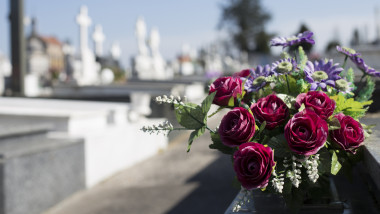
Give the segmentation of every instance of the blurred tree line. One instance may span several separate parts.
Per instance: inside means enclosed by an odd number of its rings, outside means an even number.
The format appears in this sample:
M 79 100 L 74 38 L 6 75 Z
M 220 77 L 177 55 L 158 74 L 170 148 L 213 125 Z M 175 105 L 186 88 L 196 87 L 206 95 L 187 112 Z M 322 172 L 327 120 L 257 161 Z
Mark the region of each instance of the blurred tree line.
M 257 53 L 266 54 L 270 54 L 270 49 L 269 42 L 275 35 L 266 31 L 265 26 L 271 19 L 271 14 L 261 6 L 260 0 L 228 0 L 225 4 L 221 6 L 222 14 L 219 25 L 219 29 L 227 29 L 235 45 L 240 51 L 248 53 L 250 55 Z M 310 44 L 300 44 L 308 54 L 313 46 Z M 300 28 L 296 34 L 309 30 L 305 24 L 301 24 Z M 299 48 L 298 46 L 290 48 L 289 52 Z

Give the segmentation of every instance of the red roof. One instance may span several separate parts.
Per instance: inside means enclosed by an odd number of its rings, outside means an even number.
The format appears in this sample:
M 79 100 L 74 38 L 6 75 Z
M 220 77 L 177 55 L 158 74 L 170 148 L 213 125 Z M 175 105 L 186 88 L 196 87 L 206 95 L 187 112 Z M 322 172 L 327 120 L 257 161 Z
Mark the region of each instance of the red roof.
M 58 45 L 60 46 L 62 45 L 61 42 L 54 37 L 48 36 L 44 37 L 46 36 L 41 36 L 41 38 L 45 43 Z

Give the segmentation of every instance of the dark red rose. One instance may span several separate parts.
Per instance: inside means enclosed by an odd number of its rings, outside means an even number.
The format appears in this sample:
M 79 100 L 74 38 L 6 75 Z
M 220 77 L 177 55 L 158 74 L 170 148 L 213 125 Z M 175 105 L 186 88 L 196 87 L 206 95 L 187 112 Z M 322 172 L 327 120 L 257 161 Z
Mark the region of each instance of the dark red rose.
M 234 77 L 245 77 L 245 78 L 249 76 L 251 71 L 251 69 L 247 69 L 243 70 L 239 72 L 233 74 Z
M 256 119 L 258 119 L 261 123 L 265 121 L 266 121 L 266 128 L 269 129 L 273 129 L 279 125 L 284 123 L 286 119 L 289 115 L 289 110 L 285 103 L 279 98 L 274 94 L 261 98 L 255 103 L 252 104 L 251 109 Z
M 236 107 L 225 115 L 222 120 L 218 131 L 222 142 L 224 144 L 231 147 L 238 146 L 249 141 L 254 135 L 255 131 L 255 121 L 253 115 L 249 111 L 244 108 L 240 107 Z
M 363 143 L 365 138 L 363 129 L 360 123 L 349 116 L 346 116 L 342 113 L 340 113 L 334 116 L 334 117 L 338 119 L 340 123 L 341 127 L 340 129 L 330 131 L 331 135 L 330 135 L 333 142 L 337 143 L 343 150 L 348 151 L 352 153 L 355 153 L 356 148 L 357 148 Z
M 242 91 L 242 82 L 240 78 L 228 77 L 221 77 L 217 79 L 210 85 L 209 95 L 210 94 L 216 91 L 216 94 L 214 98 L 213 103 L 220 106 L 228 106 L 228 103 L 231 97 L 232 97 L 236 98 L 238 93 L 239 95 Z
M 328 95 L 321 91 L 308 91 L 310 92 L 300 94 L 297 96 L 295 105 L 296 109 L 299 109 L 303 103 L 304 104 L 306 109 L 307 108 L 314 110 L 321 118 L 325 120 L 330 117 L 333 113 L 335 109 L 335 101 L 330 99 Z
M 275 164 L 273 156 L 273 151 L 270 147 L 264 146 L 261 144 L 252 142 L 248 142 L 239 146 L 239 150 L 235 152 L 234 157 L 234 170 L 237 174 L 237 178 L 240 182 L 243 187 L 249 190 L 256 188 L 263 188 L 267 186 L 270 177 Z
M 288 143 L 290 149 L 297 154 L 308 156 L 311 155 L 316 154 L 319 150 L 323 146 L 327 139 L 328 133 L 328 126 L 326 121 L 321 118 L 313 111 L 309 109 L 304 109 L 304 110 L 295 114 L 288 122 L 285 127 L 284 132 L 285 137 Z

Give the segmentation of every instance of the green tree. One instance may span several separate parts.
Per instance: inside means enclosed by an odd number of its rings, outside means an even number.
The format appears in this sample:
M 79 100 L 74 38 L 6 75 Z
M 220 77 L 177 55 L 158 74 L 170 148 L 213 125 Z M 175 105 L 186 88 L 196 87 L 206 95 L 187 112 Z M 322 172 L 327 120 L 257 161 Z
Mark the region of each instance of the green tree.
M 336 49 L 336 46 L 341 46 L 340 42 L 337 40 L 331 40 L 327 45 L 325 51 L 327 53 L 331 51 Z
M 359 31 L 356 27 L 353 32 L 353 35 L 351 40 L 350 43 L 351 46 L 356 46 L 360 44 L 360 38 L 361 40 L 359 33 Z
M 222 16 L 219 25 L 220 28 L 227 28 L 227 29 L 231 35 L 234 42 L 238 49 L 241 51 L 247 52 L 249 54 L 256 52 L 269 53 L 269 42 L 270 36 L 265 31 L 265 25 L 271 18 L 269 13 L 264 10 L 260 4 L 260 0 L 230 0 L 224 5 L 222 5 Z

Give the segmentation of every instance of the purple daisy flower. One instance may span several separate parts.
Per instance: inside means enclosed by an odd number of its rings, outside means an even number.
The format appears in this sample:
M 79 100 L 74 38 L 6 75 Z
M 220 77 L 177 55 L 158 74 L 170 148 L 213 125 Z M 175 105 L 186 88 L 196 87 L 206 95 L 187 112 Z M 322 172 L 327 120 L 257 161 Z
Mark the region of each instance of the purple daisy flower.
M 351 93 L 353 90 L 354 89 L 353 84 L 352 82 L 348 82 L 347 80 L 343 79 L 339 79 L 335 81 L 335 88 L 337 91 L 345 94 L 346 93 Z
M 304 31 L 306 32 L 300 33 L 296 36 L 286 37 L 277 37 L 271 40 L 270 43 L 271 46 L 283 46 L 283 48 L 290 46 L 296 45 L 304 42 L 312 44 L 315 44 L 315 42 L 311 37 L 313 36 L 313 32 L 309 31 Z
M 242 81 L 245 81 L 244 89 L 248 92 L 252 92 L 257 91 L 266 85 L 265 77 L 267 77 L 269 76 L 271 71 L 271 67 L 269 65 L 265 65 L 264 67 L 259 65 L 259 66 L 256 67 L 256 69 L 250 69 L 250 74 L 247 78 L 241 77 Z
M 345 47 L 336 46 L 337 51 L 351 58 L 352 57 L 362 55 L 359 53 L 355 53 L 357 52 L 353 49 Z
M 380 77 L 380 72 L 375 70 L 374 68 L 368 66 L 361 57 L 357 55 L 357 56 L 350 57 L 351 61 L 362 71 L 367 74 L 371 76 Z
M 273 63 L 272 64 L 270 75 L 278 76 L 280 75 L 289 73 L 297 68 L 297 63 L 295 59 L 293 58 L 285 58 L 287 59 L 282 59 Z
M 343 71 L 343 68 L 339 67 L 339 63 L 333 64 L 332 60 L 327 61 L 323 60 L 319 60 L 321 61 L 316 61 L 313 63 L 309 61 L 306 64 L 305 69 L 304 67 L 305 78 L 311 85 L 311 86 L 310 90 L 314 91 L 315 89 L 316 91 L 319 86 L 322 90 L 326 91 L 327 89 L 327 85 L 334 87 L 335 87 L 335 81 L 340 79 L 342 78 L 338 75 Z

